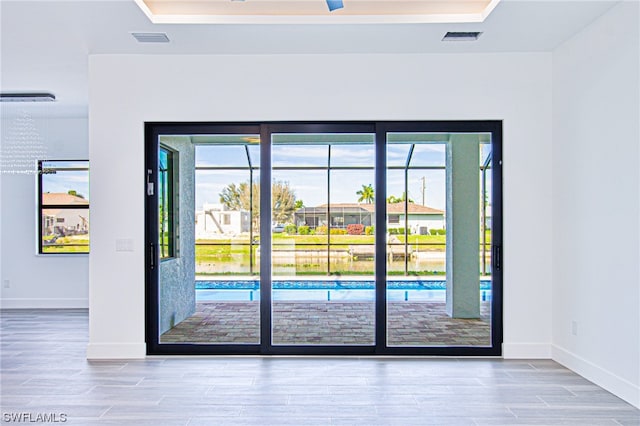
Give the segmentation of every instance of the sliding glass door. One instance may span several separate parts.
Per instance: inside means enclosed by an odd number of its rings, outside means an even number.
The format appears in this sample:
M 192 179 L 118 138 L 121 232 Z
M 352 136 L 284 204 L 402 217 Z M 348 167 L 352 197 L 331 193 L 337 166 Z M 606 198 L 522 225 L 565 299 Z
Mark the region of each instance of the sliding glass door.
M 272 345 L 349 345 L 372 346 L 375 342 L 375 293 L 373 285 L 375 251 L 373 228 L 375 213 L 374 195 L 375 169 L 374 133 L 350 133 L 347 125 L 325 133 L 277 132 L 271 133 L 272 183 L 271 190 L 272 246 L 271 256 L 272 274 Z
M 492 194 L 491 177 L 492 153 L 491 134 L 487 132 L 468 133 L 412 132 L 387 132 L 387 231 L 389 235 L 387 243 L 387 344 L 392 347 L 463 347 L 488 348 L 492 346 L 492 293 L 491 242 L 492 234 L 491 211 Z
M 304 354 L 396 354 L 499 355 L 501 342 L 501 123 L 495 122 L 360 122 L 356 123 L 276 123 L 146 124 L 147 154 L 145 192 L 147 211 L 147 338 L 149 353 Z
M 186 347 L 190 353 L 227 352 L 253 353 L 261 341 L 260 284 L 260 214 L 260 141 L 259 126 L 159 126 L 147 126 L 147 221 L 157 220 L 159 232 L 157 240 L 148 229 L 149 261 L 147 296 L 148 315 L 147 340 L 161 351 L 182 353 Z

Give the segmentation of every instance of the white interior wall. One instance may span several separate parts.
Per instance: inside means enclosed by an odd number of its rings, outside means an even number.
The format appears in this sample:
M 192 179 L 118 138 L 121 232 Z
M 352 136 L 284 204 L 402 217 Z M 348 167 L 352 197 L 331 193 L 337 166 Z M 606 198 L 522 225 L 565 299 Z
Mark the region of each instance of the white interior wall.
M 626 2 L 617 6 L 591 25 L 558 48 L 553 54 L 553 107 L 554 113 L 553 136 L 553 221 L 553 358 L 639 407 L 640 403 L 640 211 L 639 207 L 640 193 L 639 171 L 640 165 L 640 65 L 639 2 Z
M 89 358 L 114 357 L 141 357 L 145 355 L 144 332 L 144 121 L 339 120 L 373 120 L 504 119 L 504 290 L 505 356 L 510 357 L 550 357 L 551 336 L 551 256 L 548 244 L 551 238 L 551 54 L 530 54 L 412 55 L 294 55 L 168 56 L 102 55 L 90 57 L 90 147 L 92 198 L 92 250 L 90 258 L 90 329 Z M 115 252 L 115 239 L 130 239 L 133 244 L 133 252 Z
M 2 190 L 1 217 L 1 249 L 2 308 L 88 308 L 89 272 L 89 259 L 87 254 L 67 255 L 37 255 L 37 186 L 35 174 L 12 174 L 0 173 Z M 88 159 L 88 118 L 58 118 L 35 116 L 29 112 L 29 107 L 14 106 L 4 106 L 2 117 L 2 142 L 10 144 L 9 138 L 17 135 L 33 139 L 42 144 L 44 156 L 39 159 Z
M 144 356 L 143 180 L 143 120 L 213 120 L 505 119 L 505 357 L 548 357 L 552 338 L 554 358 L 640 407 L 640 373 L 640 272 L 638 247 L 640 239 L 638 169 L 640 165 L 638 93 L 638 4 L 629 2 L 615 8 L 553 53 L 553 81 L 551 85 L 549 54 L 446 55 L 223 56 L 195 57 L 106 56 L 91 58 L 92 299 L 90 357 Z M 0 175 L 1 244 L 1 270 L 3 307 L 82 307 L 87 305 L 88 256 L 44 256 L 35 255 L 35 176 Z M 49 158 L 87 158 L 87 119 L 35 119 L 53 154 Z M 115 252 L 115 239 L 132 239 L 134 252 Z M 551 286 L 549 240 L 553 247 L 553 293 Z M 551 142 L 551 86 L 553 91 L 553 147 Z M 603 215 L 607 218 L 607 232 L 599 232 Z M 601 250 L 589 250 L 596 236 Z M 577 335 L 572 335 L 572 321 L 577 322 Z M 547 228 L 553 217 L 553 233 Z

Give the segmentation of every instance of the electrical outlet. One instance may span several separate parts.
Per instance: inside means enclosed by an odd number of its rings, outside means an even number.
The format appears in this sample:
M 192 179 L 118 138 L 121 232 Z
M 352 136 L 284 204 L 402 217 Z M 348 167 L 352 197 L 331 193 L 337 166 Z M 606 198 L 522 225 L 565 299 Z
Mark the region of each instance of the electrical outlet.
M 577 336 L 578 334 L 578 325 L 577 321 L 572 321 L 571 324 L 571 331 L 572 335 Z
M 10 288 L 10 280 L 6 279 L 4 279 L 3 282 L 3 288 L 7 289 Z

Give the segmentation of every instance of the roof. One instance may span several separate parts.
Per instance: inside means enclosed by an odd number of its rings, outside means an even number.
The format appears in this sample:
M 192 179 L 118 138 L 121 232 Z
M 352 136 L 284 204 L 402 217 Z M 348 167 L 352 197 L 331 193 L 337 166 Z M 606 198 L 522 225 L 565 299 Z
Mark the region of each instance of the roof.
M 76 216 L 82 219 L 87 219 L 87 212 L 85 209 L 85 213 L 81 214 L 77 210 L 71 209 L 43 209 L 41 213 L 45 216 L 55 217 L 64 216 L 68 217 L 72 216 Z
M 330 207 L 333 212 L 339 211 L 343 213 L 354 213 L 358 214 L 363 213 L 369 213 L 374 210 L 371 208 L 366 208 L 365 205 L 360 205 L 353 203 L 344 203 L 340 204 L 331 204 Z M 327 207 L 327 203 L 319 206 L 313 207 L 304 207 L 297 209 L 295 213 L 302 214 L 321 214 L 326 213 Z
M 314 207 L 304 207 L 297 210 L 297 212 L 316 213 L 324 212 L 328 205 L 333 210 L 342 209 L 345 211 L 349 210 L 355 212 L 365 211 L 370 212 L 374 212 L 375 208 L 375 204 L 361 203 L 333 203 L 329 205 L 324 204 Z M 417 204 L 409 202 L 408 205 L 408 210 L 409 214 L 424 214 L 443 215 L 444 211 L 427 206 Z M 404 214 L 405 204 L 402 202 L 398 203 L 387 203 L 387 213 L 398 214 Z
M 427 206 L 422 205 L 409 202 L 408 205 L 408 210 L 409 214 L 444 214 L 444 211 Z M 387 203 L 387 213 L 404 213 L 405 206 L 403 201 L 399 203 Z
M 358 212 L 359 211 L 373 212 L 374 210 L 375 204 L 359 203 L 334 203 L 327 205 L 328 204 L 323 204 L 317 207 L 319 208 L 326 209 L 328 205 L 332 210 L 341 209 L 354 211 Z
M 81 197 L 65 193 L 43 193 L 42 196 L 42 201 L 43 205 L 89 205 L 89 201 Z

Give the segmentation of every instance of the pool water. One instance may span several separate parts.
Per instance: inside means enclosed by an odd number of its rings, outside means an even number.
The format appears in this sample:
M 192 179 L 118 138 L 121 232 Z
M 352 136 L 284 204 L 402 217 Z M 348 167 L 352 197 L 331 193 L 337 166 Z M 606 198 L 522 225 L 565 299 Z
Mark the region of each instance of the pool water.
M 371 281 L 313 280 L 311 281 L 272 281 L 272 300 L 277 301 L 375 301 L 375 283 Z M 260 301 L 259 281 L 255 280 L 196 281 L 196 301 Z M 418 280 L 409 281 L 387 281 L 387 301 L 445 301 L 446 281 Z M 481 280 L 479 290 L 479 297 L 481 301 L 491 301 L 491 280 Z

